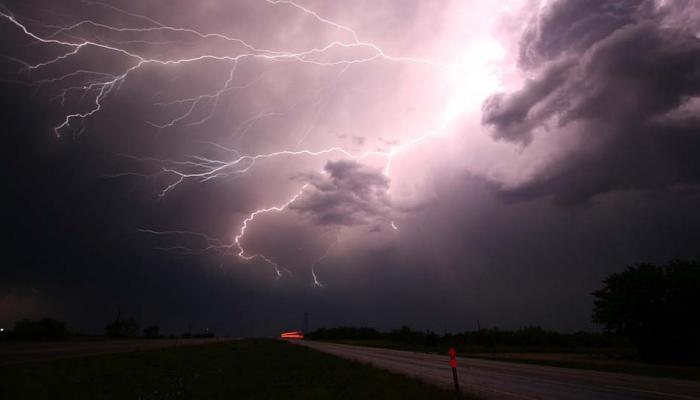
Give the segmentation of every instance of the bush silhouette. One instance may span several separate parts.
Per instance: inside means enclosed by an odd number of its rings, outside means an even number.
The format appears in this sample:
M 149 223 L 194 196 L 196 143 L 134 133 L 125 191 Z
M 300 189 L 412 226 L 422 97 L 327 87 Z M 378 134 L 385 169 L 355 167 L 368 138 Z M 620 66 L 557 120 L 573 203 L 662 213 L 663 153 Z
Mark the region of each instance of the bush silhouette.
M 143 331 L 146 338 L 156 338 L 160 337 L 160 330 L 159 326 L 155 325 L 144 329 Z
M 139 324 L 133 319 L 124 319 L 122 320 L 118 320 L 106 326 L 105 329 L 106 336 L 113 337 L 130 337 L 135 336 L 139 329 Z

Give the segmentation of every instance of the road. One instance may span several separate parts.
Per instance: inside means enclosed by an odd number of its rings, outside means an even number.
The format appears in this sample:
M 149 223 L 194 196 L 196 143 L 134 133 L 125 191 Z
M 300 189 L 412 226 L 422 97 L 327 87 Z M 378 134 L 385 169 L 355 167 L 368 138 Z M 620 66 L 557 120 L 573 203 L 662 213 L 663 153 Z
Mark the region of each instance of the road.
M 634 375 L 512 363 L 497 361 L 458 357 L 459 382 L 462 392 L 484 399 L 527 399 L 612 400 L 633 399 L 700 400 L 700 382 L 638 376 Z M 452 373 L 448 364 L 449 356 L 318 342 L 304 340 L 294 342 L 323 352 L 373 365 L 373 366 L 419 379 L 426 382 L 453 389 Z
M 119 340 L 70 341 L 54 342 L 14 342 L 0 343 L 0 366 L 31 362 L 105 354 L 146 350 L 177 346 L 184 346 L 205 344 L 231 340 L 230 338 L 216 338 L 212 339 L 159 339 L 149 340 L 145 339 Z

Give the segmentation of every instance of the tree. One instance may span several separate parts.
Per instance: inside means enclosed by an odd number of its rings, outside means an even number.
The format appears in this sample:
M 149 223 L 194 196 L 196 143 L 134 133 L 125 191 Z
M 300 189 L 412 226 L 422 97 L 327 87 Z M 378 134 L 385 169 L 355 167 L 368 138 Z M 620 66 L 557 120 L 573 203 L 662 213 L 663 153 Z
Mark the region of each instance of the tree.
M 603 281 L 603 287 L 593 293 L 595 297 L 594 305 L 593 322 L 603 324 L 606 331 L 629 336 L 636 346 L 641 357 L 650 362 L 670 362 L 692 364 L 700 364 L 700 323 L 696 308 L 700 301 L 700 261 L 674 261 L 665 265 L 639 264 L 627 268 L 624 272 L 612 274 Z

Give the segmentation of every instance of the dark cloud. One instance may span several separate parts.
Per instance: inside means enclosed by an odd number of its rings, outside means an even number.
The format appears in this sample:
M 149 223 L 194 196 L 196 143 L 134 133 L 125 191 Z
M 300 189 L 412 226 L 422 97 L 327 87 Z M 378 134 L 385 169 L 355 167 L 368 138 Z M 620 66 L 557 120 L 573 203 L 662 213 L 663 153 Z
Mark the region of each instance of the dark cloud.
M 555 1 L 547 6 L 527 27 L 521 39 L 520 46 L 519 61 L 522 66 L 528 68 L 536 67 L 564 54 L 568 54 L 584 52 L 594 44 L 604 39 L 617 30 L 625 26 L 634 24 L 643 19 L 649 17 L 654 8 L 652 1 L 642 0 L 592 0 L 588 1 L 574 0 Z
M 325 167 L 325 174 L 311 174 L 304 177 L 309 181 L 302 194 L 295 202 L 290 205 L 290 209 L 297 211 L 309 218 L 316 224 L 323 225 L 340 225 L 349 226 L 368 223 L 381 219 L 387 219 L 391 211 L 391 203 L 387 193 L 389 186 L 389 180 L 380 169 L 367 166 L 354 161 L 341 160 L 328 162 Z
M 653 1 L 605 1 L 585 2 L 568 0 L 556 2 L 544 10 L 530 25 L 521 42 L 521 64 L 536 71 L 534 78 L 525 82 L 522 89 L 513 93 L 492 95 L 484 104 L 483 123 L 492 127 L 494 138 L 527 144 L 539 133 L 546 131 L 555 134 L 573 133 L 580 144 L 560 160 L 542 170 L 539 175 L 507 193 L 512 198 L 551 194 L 564 202 L 578 202 L 611 190 L 664 188 L 675 185 L 700 183 L 700 161 L 687 157 L 688 153 L 699 153 L 700 126 L 697 119 L 687 115 L 700 112 L 696 99 L 700 94 L 700 41 L 688 26 L 678 26 L 676 13 L 685 12 L 679 5 L 656 9 Z M 696 13 L 700 4 L 683 2 L 686 7 Z M 671 27 L 665 21 L 675 21 Z
M 498 93 L 488 98 L 483 106 L 482 122 L 495 127 L 494 138 L 521 142 L 527 144 L 532 138 L 532 130 L 548 118 L 557 102 L 546 102 L 547 98 L 558 90 L 562 84 L 566 82 L 571 71 L 574 67 L 574 62 L 570 59 L 550 65 L 539 77 L 526 81 L 522 90 L 510 94 Z

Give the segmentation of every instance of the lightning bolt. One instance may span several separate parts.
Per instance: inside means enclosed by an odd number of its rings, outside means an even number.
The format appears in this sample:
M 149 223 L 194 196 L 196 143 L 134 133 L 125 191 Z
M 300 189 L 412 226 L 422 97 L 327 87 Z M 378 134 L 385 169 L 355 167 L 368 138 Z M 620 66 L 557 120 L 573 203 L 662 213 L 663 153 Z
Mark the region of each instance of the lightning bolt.
M 265 213 L 274 212 L 281 212 L 288 208 L 288 207 L 302 195 L 307 185 L 304 185 L 298 193 L 281 205 L 267 208 L 258 209 L 253 212 L 245 219 L 240 227 L 239 233 L 235 236 L 233 242 L 238 250 L 237 256 L 247 261 L 253 260 L 257 258 L 262 259 L 273 267 L 277 277 L 281 277 L 280 266 L 275 262 L 262 254 L 247 255 L 245 250 L 241 243 L 249 223 L 252 223 L 257 216 Z
M 324 252 L 310 264 L 310 271 L 312 279 L 312 286 L 316 288 L 321 288 L 326 287 L 319 279 L 316 273 L 316 267 L 327 258 L 336 246 L 338 245 L 340 237 L 340 232 L 338 228 L 328 233 L 335 233 L 335 237 L 333 241 L 329 244 Z
M 296 52 L 258 47 L 242 39 L 218 33 L 208 33 L 189 28 L 170 26 L 145 15 L 136 14 L 105 3 L 85 2 L 88 6 L 102 7 L 146 23 L 147 27 L 118 27 L 90 20 L 82 20 L 69 25 L 57 26 L 43 25 L 43 29 L 54 29 L 48 34 L 36 33 L 9 11 L 0 9 L 0 20 L 5 20 L 18 29 L 27 37 L 39 43 L 64 49 L 57 57 L 32 64 L 21 60 L 14 60 L 23 66 L 21 73 L 31 73 L 50 68 L 73 58 L 88 48 L 99 49 L 124 58 L 130 64 L 117 74 L 81 69 L 56 77 L 33 82 L 34 86 L 57 85 L 77 79 L 80 84 L 63 87 L 55 98 L 64 106 L 69 93 L 76 92 L 92 99 L 88 109 L 65 114 L 53 131 L 59 138 L 66 129 L 81 134 L 85 129 L 85 121 L 101 112 L 104 99 L 120 87 L 131 75 L 149 65 L 162 67 L 208 61 L 218 61 L 232 63 L 227 78 L 217 90 L 177 100 L 158 102 L 155 106 L 167 108 L 184 106 L 184 111 L 164 122 L 146 121 L 155 128 L 163 130 L 182 124 L 190 126 L 203 124 L 212 118 L 223 95 L 233 91 L 253 87 L 263 76 L 242 84 L 234 84 L 237 70 L 241 62 L 252 59 L 268 62 L 292 62 L 324 67 L 342 67 L 338 77 L 353 65 L 380 60 L 391 62 L 420 64 L 433 68 L 454 68 L 454 65 L 418 58 L 388 55 L 379 45 L 361 39 L 355 30 L 321 15 L 317 12 L 292 1 L 280 0 L 265 0 L 271 7 L 286 7 L 302 14 L 316 22 L 333 28 L 347 35 L 348 39 L 331 41 L 322 46 Z M 185 181 L 203 182 L 247 173 L 257 163 L 269 159 L 286 156 L 297 157 L 317 157 L 336 154 L 358 161 L 371 157 L 384 159 L 383 173 L 389 177 L 394 158 L 411 148 L 445 132 L 454 118 L 455 103 L 460 102 L 457 96 L 441 117 L 437 129 L 398 144 L 392 144 L 388 150 L 375 150 L 356 153 L 338 146 L 315 150 L 309 149 L 283 150 L 260 154 L 242 155 L 237 151 L 215 143 L 208 144 L 226 152 L 230 159 L 215 159 L 194 155 L 183 161 L 139 157 L 123 155 L 134 160 L 159 163 L 162 169 L 156 174 L 169 176 L 174 179 L 157 194 L 162 198 Z M 291 273 L 265 254 L 251 253 L 244 246 L 246 232 L 260 215 L 283 212 L 305 193 L 306 185 L 281 204 L 254 210 L 242 221 L 232 242 L 228 243 L 199 232 L 141 229 L 140 232 L 160 236 L 182 236 L 195 238 L 204 244 L 198 247 L 173 246 L 160 249 L 181 254 L 187 254 L 214 251 L 226 256 L 232 254 L 245 261 L 261 260 L 272 267 L 277 278 L 282 277 L 284 272 Z M 169 33 L 188 36 L 195 40 L 218 41 L 237 47 L 238 51 L 231 54 L 200 54 L 185 58 L 155 57 L 130 49 L 129 45 L 141 43 L 157 46 L 169 45 L 183 41 L 111 40 L 90 39 L 87 35 L 79 36 L 76 32 L 83 29 L 114 34 L 138 34 Z M 283 115 L 287 112 L 268 110 L 242 122 L 234 133 L 241 137 L 256 123 L 264 118 Z M 327 59 L 332 51 L 337 49 L 345 50 L 356 49 L 366 50 L 368 54 L 361 57 L 342 56 L 336 59 Z M 329 255 L 333 245 L 310 267 L 315 286 L 322 286 L 315 273 L 315 266 Z M 207 113 L 199 119 L 194 118 L 196 110 L 207 109 Z M 129 175 L 148 176 L 130 172 L 110 175 L 114 177 Z M 297 148 L 304 142 L 308 131 L 298 141 Z M 391 220 L 391 228 L 398 230 L 396 224 Z

